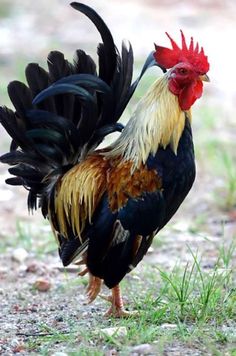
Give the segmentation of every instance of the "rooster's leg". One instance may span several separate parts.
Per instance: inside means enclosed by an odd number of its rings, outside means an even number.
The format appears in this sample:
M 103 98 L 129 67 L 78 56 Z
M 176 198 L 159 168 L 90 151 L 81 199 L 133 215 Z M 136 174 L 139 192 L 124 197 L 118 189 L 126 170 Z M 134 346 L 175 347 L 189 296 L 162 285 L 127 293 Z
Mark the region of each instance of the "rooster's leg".
M 94 301 L 99 293 L 101 289 L 102 284 L 102 280 L 100 278 L 96 277 L 94 277 L 90 272 L 89 275 L 89 285 L 88 283 L 87 291 L 88 303 L 90 303 Z
M 88 268 L 87 267 L 85 268 L 80 272 L 78 274 L 79 276 L 83 276 L 87 274 L 88 272 Z
M 122 317 L 128 317 L 133 316 L 137 313 L 135 312 L 129 312 L 124 309 L 124 306 L 120 288 L 119 284 L 113 288 L 112 289 L 112 296 L 110 297 L 105 297 L 106 300 L 111 301 L 112 305 L 109 309 L 105 314 L 105 316 L 111 316 L 119 318 Z

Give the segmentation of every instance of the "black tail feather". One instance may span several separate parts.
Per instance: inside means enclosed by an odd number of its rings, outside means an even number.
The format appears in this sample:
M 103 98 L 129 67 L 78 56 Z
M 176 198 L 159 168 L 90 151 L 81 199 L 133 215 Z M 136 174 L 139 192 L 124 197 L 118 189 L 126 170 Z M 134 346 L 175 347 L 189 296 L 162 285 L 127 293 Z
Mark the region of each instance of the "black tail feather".
M 133 51 L 131 46 L 129 42 L 128 47 L 126 46 L 124 42 L 122 44 L 122 66 L 123 84 L 120 89 L 120 96 L 119 100 L 122 101 L 125 96 L 127 95 L 127 91 L 128 91 L 131 85 L 133 74 L 133 62 L 134 60 L 133 55 Z
M 61 78 L 75 73 L 73 66 L 69 61 L 64 58 L 64 54 L 58 51 L 51 51 L 48 56 L 47 60 L 49 73 L 49 77 L 52 84 L 53 83 Z M 56 107 L 56 111 L 58 115 L 64 116 L 72 121 L 74 112 L 73 107 L 74 109 L 74 103 L 75 99 L 73 95 L 65 95 L 55 98 Z
M 25 73 L 27 81 L 33 97 L 38 94 L 41 90 L 45 89 L 49 84 L 49 76 L 47 72 L 36 63 L 31 63 L 29 64 L 28 64 L 25 70 Z
M 87 16 L 95 25 L 101 36 L 102 42 L 98 46 L 98 70 L 96 66 L 94 60 L 82 50 L 76 50 L 73 63 L 65 59 L 63 53 L 56 51 L 50 52 L 47 60 L 48 72 L 33 62 L 28 65 L 25 72 L 28 86 L 18 81 L 11 82 L 8 87 L 9 96 L 15 108 L 15 112 L 5 107 L 0 107 L 0 122 L 13 140 L 9 152 L 1 157 L 0 161 L 12 166 L 8 171 L 16 177 L 9 178 L 6 182 L 12 185 L 22 185 L 29 190 L 28 203 L 29 209 L 34 209 L 41 205 L 43 215 L 47 217 L 48 207 L 52 202 L 51 195 L 54 191 L 58 180 L 62 175 L 85 156 L 90 151 L 95 149 L 108 134 L 115 131 L 121 131 L 123 126 L 117 123 L 134 92 L 142 76 L 149 67 L 156 64 L 151 53 L 148 58 L 137 80 L 132 83 L 133 73 L 133 51 L 131 45 L 122 44 L 121 55 L 115 45 L 109 29 L 99 15 L 92 9 L 84 4 L 73 2 L 71 6 Z
M 38 65 L 38 64 L 34 63 L 30 63 L 26 68 L 25 72 L 27 81 L 33 97 L 34 97 L 39 93 L 50 85 L 50 82 L 49 73 Z M 45 102 L 38 105 L 38 109 L 46 110 L 51 112 L 55 112 L 56 110 L 53 98 L 48 98 Z
M 82 50 L 78 49 L 79 50 L 76 50 L 74 57 L 74 67 L 75 73 L 82 74 L 84 73 L 96 75 L 96 65 L 92 58 L 88 55 Z
M 98 45 L 99 67 L 99 77 L 107 83 L 111 84 L 117 64 L 117 54 L 115 45 L 110 31 L 102 19 L 93 9 L 86 5 L 81 3 L 73 2 L 72 1 L 71 6 L 75 9 L 86 15 L 94 24 L 98 30 L 101 36 L 103 43 Z
M 30 166 L 33 166 L 37 157 L 36 156 L 34 153 L 27 153 L 20 151 L 11 151 L 13 152 L 9 152 L 1 156 L 1 162 L 13 166 L 11 165 L 16 165 L 20 162 L 26 164 Z M 41 170 L 47 171 L 49 167 L 48 163 L 41 161 L 43 162 L 38 161 L 38 168 L 39 166 Z
M 17 81 L 13 81 L 9 83 L 8 88 L 8 94 L 15 109 L 18 116 L 23 118 L 25 116 L 25 112 L 31 108 L 32 108 L 32 104 L 33 96 L 31 91 L 24 83 Z
M 23 150 L 27 150 L 31 145 L 31 141 L 26 138 L 25 133 L 25 128 L 21 121 L 15 114 L 12 110 L 5 107 L 0 107 L 0 121 L 2 125 L 10 136 L 11 136 L 14 142 L 14 146 L 16 147 L 20 146 Z
M 47 61 L 49 73 L 49 77 L 51 82 L 54 82 L 58 80 L 62 77 L 68 76 L 69 75 L 74 74 L 74 70 L 73 66 L 69 61 L 65 59 L 64 54 L 59 51 L 51 51 L 48 56 Z
M 20 177 L 11 177 L 13 178 L 9 178 L 5 180 L 6 184 L 8 184 L 14 186 L 20 186 L 24 185 L 24 180 Z

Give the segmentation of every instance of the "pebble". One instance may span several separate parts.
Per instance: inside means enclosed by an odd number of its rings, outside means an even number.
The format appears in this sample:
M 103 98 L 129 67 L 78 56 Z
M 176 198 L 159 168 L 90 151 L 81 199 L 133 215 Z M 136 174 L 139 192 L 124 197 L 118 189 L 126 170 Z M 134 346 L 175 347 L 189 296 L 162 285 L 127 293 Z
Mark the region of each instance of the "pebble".
M 123 337 L 127 336 L 127 328 L 125 327 L 113 327 L 111 328 L 104 328 L 100 330 L 105 336 L 113 337 L 114 336 L 119 337 Z
M 17 262 L 22 263 L 25 261 L 28 256 L 28 252 L 23 248 L 20 247 L 16 249 L 12 252 L 12 259 Z
M 147 355 L 153 354 L 153 350 L 151 345 L 149 344 L 141 344 L 136 346 L 131 349 L 131 354 L 132 356 Z
M 164 323 L 160 325 L 161 328 L 166 329 L 176 329 L 177 327 L 177 325 L 176 324 Z
M 39 279 L 37 280 L 36 280 L 34 284 L 34 288 L 41 292 L 45 292 L 49 290 L 51 287 L 51 282 L 49 280 L 43 279 Z

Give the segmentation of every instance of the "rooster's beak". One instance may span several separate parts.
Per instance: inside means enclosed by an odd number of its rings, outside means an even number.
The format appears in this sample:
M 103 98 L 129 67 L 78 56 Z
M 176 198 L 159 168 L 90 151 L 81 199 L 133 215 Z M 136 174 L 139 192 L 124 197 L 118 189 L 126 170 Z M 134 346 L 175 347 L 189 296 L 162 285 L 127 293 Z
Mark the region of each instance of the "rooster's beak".
M 210 82 L 210 79 L 207 74 L 203 74 L 205 75 L 200 75 L 199 78 L 201 81 Z

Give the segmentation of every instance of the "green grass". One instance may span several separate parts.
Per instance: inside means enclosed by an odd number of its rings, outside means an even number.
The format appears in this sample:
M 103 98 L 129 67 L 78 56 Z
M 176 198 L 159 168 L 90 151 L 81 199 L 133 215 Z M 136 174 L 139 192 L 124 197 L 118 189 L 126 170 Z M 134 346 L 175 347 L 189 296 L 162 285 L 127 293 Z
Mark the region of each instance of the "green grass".
M 184 269 L 180 274 L 177 267 L 170 273 L 164 271 L 160 271 L 161 278 L 164 283 L 162 288 L 161 293 L 166 301 L 168 306 L 168 312 L 172 317 L 172 321 L 191 322 L 198 324 L 213 321 L 217 324 L 223 323 L 223 316 L 227 315 L 230 318 L 229 312 L 232 311 L 234 317 L 236 310 L 228 309 L 228 303 L 226 306 L 225 301 L 229 301 L 236 296 L 233 286 L 229 287 L 229 283 L 232 273 L 231 269 L 226 269 L 224 264 L 223 268 L 220 267 L 221 256 L 220 256 L 214 268 L 210 273 L 206 273 L 201 267 L 199 258 L 191 252 L 193 259 L 193 263 L 190 265 L 187 263 Z M 227 284 L 227 287 L 223 288 L 221 287 Z M 215 315 L 218 309 L 219 314 Z
M 14 236 L 5 236 L 1 238 L 0 245 L 0 249 L 1 253 L 5 253 L 8 248 L 12 248 L 21 247 L 25 249 L 28 252 L 34 253 L 37 258 L 44 258 L 46 254 L 53 252 L 57 250 L 57 245 L 48 223 L 46 222 L 43 224 L 35 223 L 31 223 L 19 220 L 16 220 L 16 232 Z
M 186 264 L 185 269 L 177 266 L 170 272 L 159 270 L 160 275 L 155 267 L 153 273 L 156 279 L 156 285 L 160 285 L 155 298 L 155 291 L 150 292 L 143 297 L 137 297 L 136 302 L 136 307 L 140 312 L 140 316 L 137 324 L 135 320 L 127 320 L 121 324 L 126 325 L 128 332 L 127 339 L 125 344 L 140 343 L 151 343 L 157 340 L 163 340 L 164 343 L 175 339 L 184 342 L 190 342 L 197 343 L 200 339 L 207 348 L 209 343 L 214 350 L 214 343 L 219 343 L 236 342 L 236 335 L 230 335 L 225 332 L 222 327 L 231 323 L 235 326 L 236 308 L 236 292 L 232 278 L 235 273 L 231 267 L 233 252 L 235 252 L 235 245 L 232 244 L 227 251 L 225 247 L 220 249 L 218 259 L 213 270 L 209 271 L 205 271 L 201 265 L 201 260 L 197 255 L 192 252 L 192 262 Z M 163 324 L 170 324 L 170 327 L 162 328 Z

